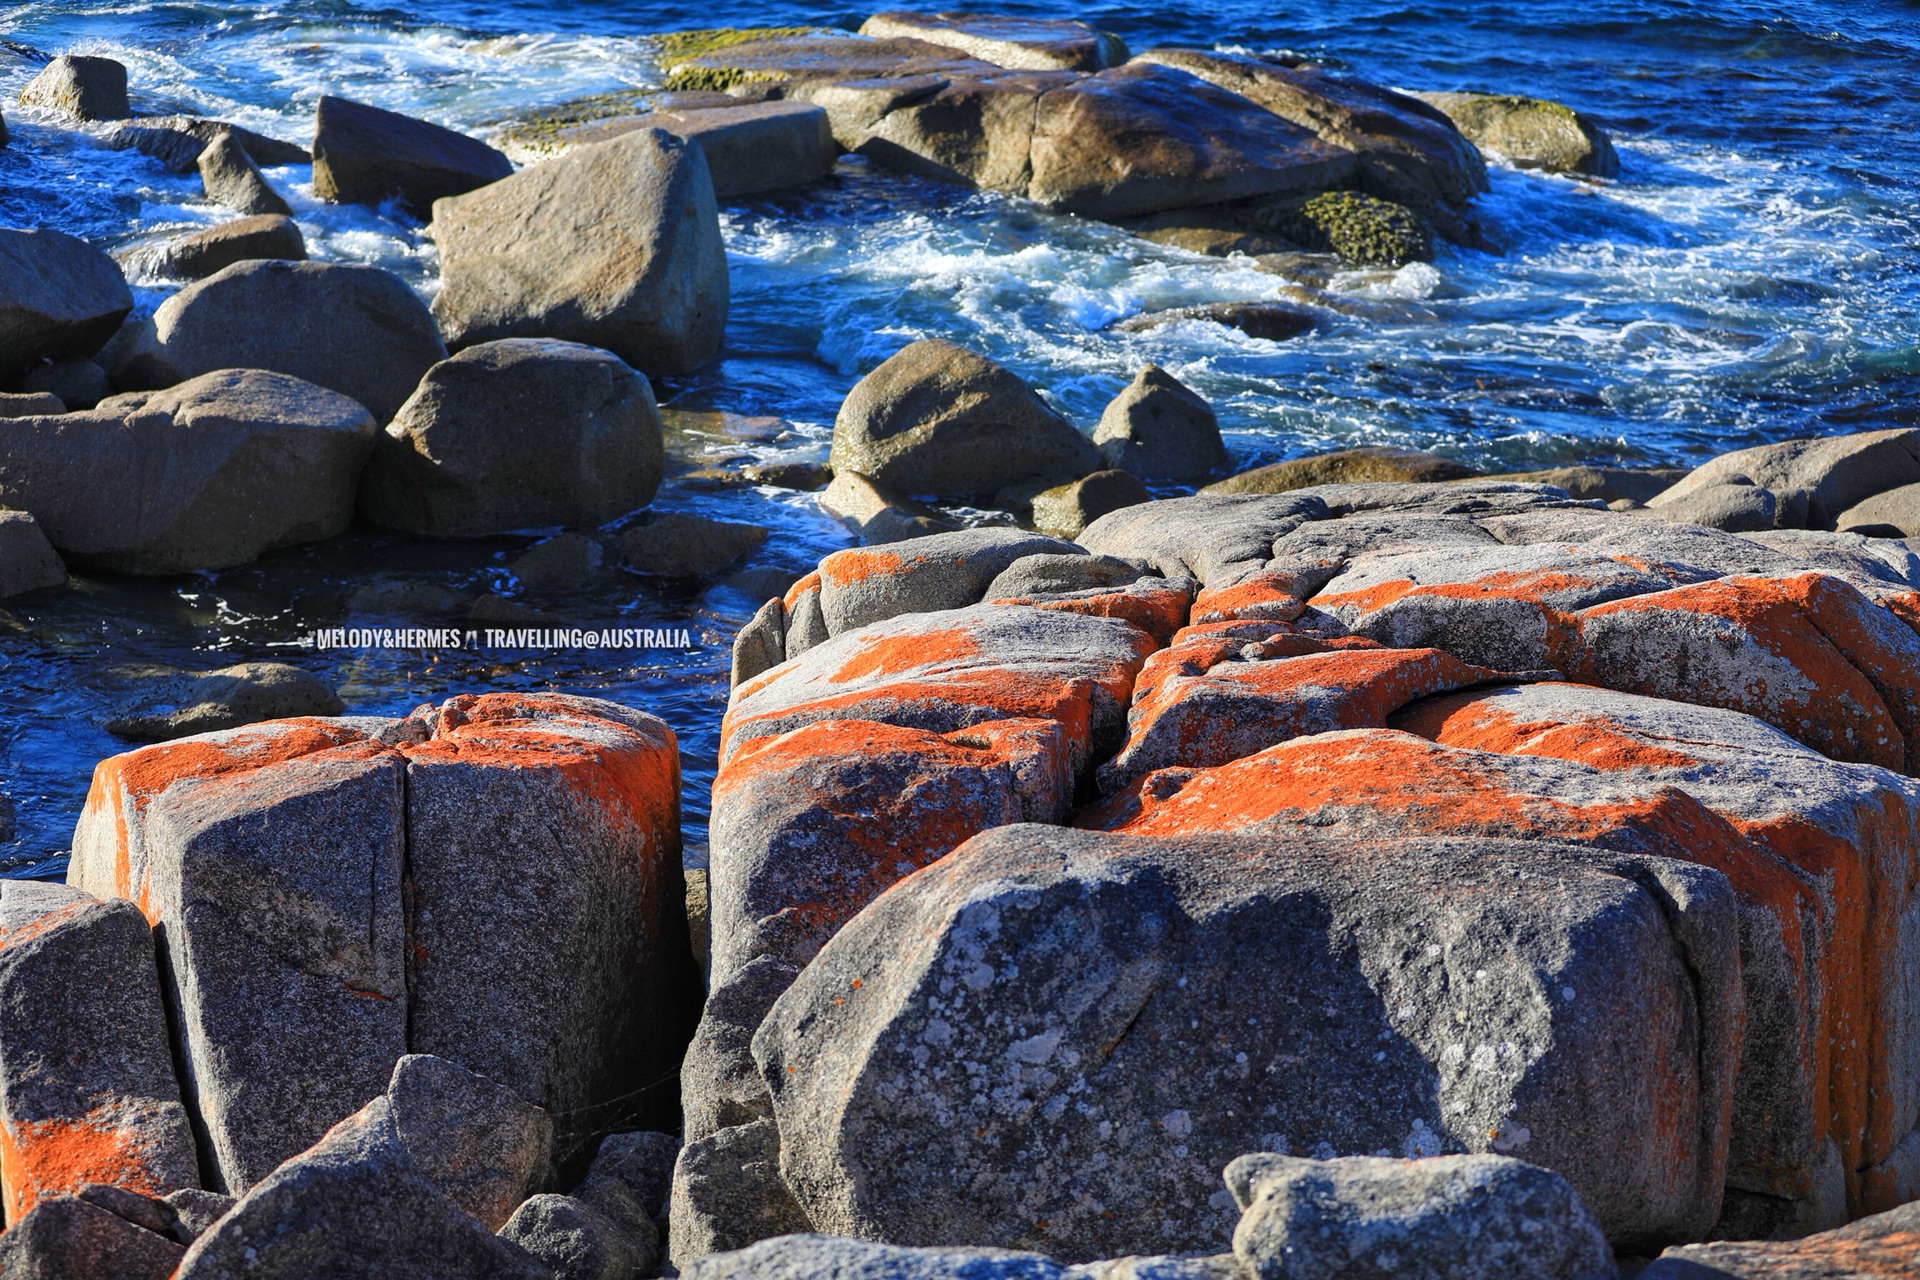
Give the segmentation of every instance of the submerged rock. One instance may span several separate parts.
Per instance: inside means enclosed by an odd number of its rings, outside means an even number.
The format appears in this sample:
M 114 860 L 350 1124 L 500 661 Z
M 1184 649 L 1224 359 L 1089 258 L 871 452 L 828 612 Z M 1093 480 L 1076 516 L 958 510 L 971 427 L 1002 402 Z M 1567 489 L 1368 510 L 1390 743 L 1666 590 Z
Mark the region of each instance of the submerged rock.
M 1202 321 L 1237 329 L 1251 337 L 1272 341 L 1283 341 L 1311 331 L 1317 323 L 1311 314 L 1294 307 L 1277 304 L 1248 302 L 1202 304 L 1147 312 L 1118 321 L 1112 327 L 1116 332 L 1133 333 L 1148 332 L 1183 321 Z
M 711 181 L 701 148 L 651 128 L 575 150 L 469 194 L 436 203 L 431 233 L 442 254 L 442 287 L 433 310 L 455 347 L 516 337 L 545 337 L 603 347 L 644 373 L 655 376 L 687 373 L 718 355 L 728 309 L 728 276 Z
M 668 513 L 628 531 L 622 538 L 622 556 L 628 567 L 643 573 L 674 578 L 695 577 L 721 572 L 747 556 L 767 540 L 768 530 L 758 525 L 709 519 L 685 513 Z
M 246 663 L 201 673 L 160 667 L 139 672 L 138 679 L 149 690 L 104 726 L 113 735 L 137 741 L 162 741 L 269 720 L 299 716 L 329 716 L 341 714 L 344 705 L 329 685 L 312 673 L 283 663 Z
M 116 60 L 97 56 L 62 55 L 55 58 L 19 91 L 21 103 L 61 112 L 83 122 L 124 120 L 131 115 L 127 91 L 128 79 L 126 66 Z
M 351 397 L 366 407 L 380 425 L 391 420 L 431 366 L 448 356 L 430 312 L 408 286 L 391 274 L 373 267 L 314 262 L 242 261 L 188 287 L 165 301 L 154 314 L 157 354 L 181 380 L 224 369 L 259 369 L 289 375 Z
M 117 263 L 84 241 L 57 231 L 0 229 L 0 384 L 10 384 L 41 360 L 92 356 L 109 340 L 132 309 L 134 300 Z
M 1480 148 L 1502 155 L 1520 167 L 1612 178 L 1619 174 L 1619 161 L 1606 132 L 1591 118 L 1558 103 L 1530 97 L 1480 92 L 1430 91 L 1409 94 L 1445 113 L 1468 139 Z
M 316 105 L 313 162 L 313 194 L 325 201 L 376 205 L 395 198 L 417 217 L 426 217 L 437 199 L 455 196 L 512 175 L 513 165 L 504 155 L 476 139 L 430 123 L 338 97 L 323 94 Z
M 358 510 L 373 524 L 424 536 L 471 536 L 558 525 L 593 528 L 649 504 L 658 487 L 664 461 L 658 409 L 648 380 L 610 352 L 570 342 L 511 338 L 471 346 L 431 367 L 380 437 L 359 485 Z
M 885 487 L 918 496 L 963 498 L 989 496 L 1006 485 L 1032 478 L 1075 479 L 1099 468 L 1099 454 L 1090 441 L 1041 400 L 1019 377 L 986 357 L 944 340 L 923 340 L 907 345 L 863 378 L 848 395 L 836 418 L 830 463 L 836 474 L 855 472 Z

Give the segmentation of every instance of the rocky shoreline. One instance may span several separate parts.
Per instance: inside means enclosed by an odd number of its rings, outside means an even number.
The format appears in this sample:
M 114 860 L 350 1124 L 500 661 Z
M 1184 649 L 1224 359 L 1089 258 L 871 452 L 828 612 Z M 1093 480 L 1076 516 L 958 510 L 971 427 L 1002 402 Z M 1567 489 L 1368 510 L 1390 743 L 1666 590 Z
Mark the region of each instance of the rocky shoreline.
M 224 569 L 363 524 L 420 539 L 564 528 L 514 564 L 563 588 L 616 565 L 680 580 L 726 573 L 767 537 L 758 526 L 646 510 L 664 483 L 809 490 L 863 542 L 780 584 L 735 639 L 706 867 L 682 870 L 682 766 L 674 731 L 646 711 L 568 694 L 466 693 L 398 717 L 357 716 L 297 667 L 168 671 L 114 732 L 150 743 L 98 763 L 64 883 L 0 882 L 0 1278 L 380 1277 L 1265 1280 L 1909 1275 L 1920 1247 L 1920 430 L 1884 430 L 1745 448 L 1690 470 L 1587 467 L 1492 477 L 1434 455 L 1367 447 L 1232 472 L 1212 405 L 1153 364 L 1082 425 L 1001 363 L 942 339 L 907 343 L 846 395 L 827 466 L 672 475 L 653 383 L 715 360 L 731 303 L 717 200 L 818 180 L 844 151 L 928 180 L 1001 191 L 1207 253 L 1399 262 L 1483 239 L 1472 212 L 1488 151 L 1603 181 L 1616 161 L 1602 130 L 1569 108 L 1496 94 L 1400 93 L 1309 66 L 1189 49 L 1143 51 L 1077 22 L 889 12 L 851 33 L 801 29 L 676 34 L 661 95 L 566 105 L 489 143 L 337 97 L 321 98 L 310 150 L 188 117 L 129 117 L 126 69 L 99 57 L 56 58 L 23 95 L 202 180 L 242 221 L 158 250 L 193 282 L 142 318 L 116 261 L 57 230 L 0 231 L 0 596 L 65 590 L 69 570 L 138 576 Z M 442 284 L 431 306 L 379 269 L 310 261 L 262 169 L 299 154 L 323 197 L 430 215 Z M 1224 323 L 1277 340 L 1313 326 L 1312 304 L 1138 319 Z

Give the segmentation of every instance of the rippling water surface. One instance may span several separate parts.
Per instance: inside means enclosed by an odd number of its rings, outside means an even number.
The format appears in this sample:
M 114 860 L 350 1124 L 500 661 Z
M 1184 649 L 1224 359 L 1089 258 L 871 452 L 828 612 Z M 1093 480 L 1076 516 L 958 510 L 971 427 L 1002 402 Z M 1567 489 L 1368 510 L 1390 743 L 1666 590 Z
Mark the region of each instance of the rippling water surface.
M 1501 254 L 1443 248 L 1437 262 L 1333 277 L 1341 320 L 1282 345 L 1196 324 L 1131 337 L 1104 331 L 1114 318 L 1185 302 L 1285 299 L 1303 283 L 1132 239 L 1113 228 L 843 163 L 829 184 L 723 210 L 734 291 L 725 358 L 696 376 L 656 387 L 679 414 L 674 444 L 684 463 L 752 458 L 824 459 L 835 409 L 857 376 L 915 337 L 945 336 L 983 349 L 1024 375 L 1085 426 L 1139 364 L 1153 359 L 1212 399 L 1240 465 L 1365 442 L 1425 447 L 1494 470 L 1605 460 L 1688 463 L 1751 442 L 1920 422 L 1920 3 L 1689 4 L 1654 0 L 1404 5 L 1348 0 L 1291 6 L 1224 0 L 1215 4 L 1095 5 L 1075 10 L 1144 48 L 1164 42 L 1295 52 L 1397 87 L 1497 89 L 1559 99 L 1604 121 L 1622 158 L 1619 181 L 1595 184 L 1496 166 L 1481 214 Z M 481 134 L 522 113 L 584 94 L 658 83 L 647 33 L 708 25 L 858 24 L 868 11 L 783 4 L 347 3 L 46 2 L 0 7 L 0 93 L 14 142 L 0 151 L 0 225 L 58 227 L 118 252 L 161 234 L 225 220 L 185 178 L 16 103 L 17 90 L 53 52 L 105 53 L 128 64 L 137 112 L 213 115 L 305 144 L 319 95 L 341 94 Z M 227 573 L 145 581 L 98 579 L 0 611 L 0 751 L 21 834 L 1 855 L 14 874 L 57 871 L 94 761 L 121 747 L 98 726 L 128 694 L 127 665 L 153 661 L 200 668 L 266 657 L 300 662 L 331 677 L 354 712 L 399 712 L 454 691 L 551 687 L 598 693 L 653 710 L 680 731 L 687 764 L 690 857 L 700 858 L 730 634 L 758 602 L 751 590 L 674 587 L 627 575 L 589 594 L 526 602 L 578 624 L 689 627 L 693 649 L 619 654 L 323 652 L 288 646 L 314 627 L 377 621 L 346 598 L 373 576 L 515 593 L 505 561 L 532 537 L 430 545 L 362 532 Z M 291 202 L 315 258 L 381 265 L 431 294 L 435 252 L 417 224 L 367 209 L 315 202 L 305 167 L 268 171 Z M 670 481 L 654 507 L 757 521 L 776 531 L 752 565 L 798 571 L 850 539 L 806 497 L 767 489 L 703 495 Z M 135 273 L 138 302 L 151 309 L 170 287 Z M 1049 16 L 1046 4 L 1009 3 L 997 8 Z

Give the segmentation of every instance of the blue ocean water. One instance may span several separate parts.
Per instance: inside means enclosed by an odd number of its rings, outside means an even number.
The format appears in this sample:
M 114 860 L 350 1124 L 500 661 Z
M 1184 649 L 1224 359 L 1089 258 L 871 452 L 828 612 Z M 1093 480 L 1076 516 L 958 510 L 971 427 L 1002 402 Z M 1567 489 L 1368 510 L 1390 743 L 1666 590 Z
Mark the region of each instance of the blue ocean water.
M 723 360 L 657 390 L 693 429 L 675 435 L 686 460 L 823 459 L 836 407 L 859 375 L 911 339 L 940 335 L 981 348 L 1018 371 L 1085 426 L 1142 362 L 1157 361 L 1213 400 L 1241 465 L 1359 443 L 1404 443 L 1498 470 L 1592 461 L 1689 463 L 1746 443 L 1920 422 L 1920 2 L 1684 3 L 1677 0 L 1407 4 L 1337 0 L 1292 7 L 1228 0 L 1211 4 L 1097 4 L 1073 10 L 1143 48 L 1168 42 L 1298 54 L 1400 88 L 1483 88 L 1555 98 L 1599 118 L 1623 160 L 1619 181 L 1595 183 L 1496 166 L 1480 214 L 1502 253 L 1444 249 L 1435 263 L 1300 282 L 1159 246 L 995 195 L 956 192 L 844 160 L 833 180 L 807 192 L 725 208 L 734 298 Z M 16 102 L 18 88 L 55 52 L 105 53 L 129 65 L 137 111 L 206 114 L 305 143 L 317 97 L 337 93 L 484 135 L 517 115 L 581 95 L 658 83 L 648 33 L 712 25 L 859 24 L 868 11 L 787 3 L 275 2 L 36 0 L 0 10 L 0 98 L 14 141 L 0 152 L 0 225 L 59 227 L 115 251 L 224 218 L 187 178 Z M 688 832 L 698 859 L 730 635 L 758 601 L 748 592 L 624 579 L 561 607 L 570 622 L 692 628 L 694 649 L 628 654 L 330 652 L 286 647 L 313 628 L 358 620 L 346 597 L 372 573 L 512 594 L 506 559 L 532 538 L 436 545 L 358 534 L 227 573 L 145 581 L 101 579 L 0 610 L 0 786 L 18 807 L 20 836 L 0 853 L 15 873 L 57 870 L 94 761 L 122 747 L 99 726 L 128 691 L 128 666 L 157 662 L 196 667 L 289 656 L 330 676 L 354 711 L 403 711 L 431 697 L 492 687 L 559 687 L 611 696 L 661 713 L 680 732 L 689 772 Z M 316 202 L 304 167 L 269 172 L 290 198 L 315 258 L 382 265 L 430 295 L 436 258 L 421 226 L 392 215 Z M 805 496 L 770 490 L 704 494 L 670 482 L 655 506 L 767 523 L 775 532 L 753 565 L 798 571 L 850 539 Z M 1326 284 L 1340 320 L 1282 345 L 1199 324 L 1121 336 L 1104 326 L 1136 311 L 1194 302 L 1290 298 L 1305 284 Z M 135 295 L 150 308 L 171 288 L 134 268 Z M 1048 16 L 1063 11 L 1028 1 L 1000 8 Z

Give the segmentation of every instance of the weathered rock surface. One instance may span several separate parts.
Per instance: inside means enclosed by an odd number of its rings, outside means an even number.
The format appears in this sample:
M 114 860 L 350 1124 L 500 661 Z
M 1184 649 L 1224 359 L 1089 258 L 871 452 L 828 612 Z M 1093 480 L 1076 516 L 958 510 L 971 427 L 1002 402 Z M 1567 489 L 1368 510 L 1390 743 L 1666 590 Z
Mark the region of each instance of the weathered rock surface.
M 1265 465 L 1206 486 L 1208 494 L 1271 494 L 1329 484 L 1388 481 L 1399 482 L 1438 482 L 1470 478 L 1476 474 L 1472 469 L 1449 458 L 1386 446 L 1367 446 Z
M 1469 1280 L 1498 1273 L 1558 1280 L 1612 1280 L 1617 1270 L 1605 1237 L 1568 1182 L 1552 1173 L 1509 1157 L 1482 1155 L 1403 1160 L 1359 1156 L 1325 1161 L 1256 1153 L 1240 1157 L 1227 1167 L 1225 1179 L 1244 1213 L 1234 1235 L 1235 1254 L 1259 1280 L 1317 1280 L 1321 1277 L 1396 1277 L 1415 1274 L 1440 1280 Z
M 132 703 L 104 725 L 111 734 L 136 741 L 157 742 L 281 718 L 340 715 L 344 705 L 326 682 L 312 673 L 284 663 L 244 663 L 216 670 L 197 672 L 155 667 L 138 673 L 139 683 L 145 687 Z
M 711 179 L 701 148 L 650 128 L 575 151 L 435 207 L 431 233 L 440 250 L 443 282 L 433 310 L 455 347 L 512 337 L 546 337 L 603 347 L 650 376 L 682 374 L 711 360 L 719 351 L 728 305 L 727 273 Z
M 39 364 L 18 382 L 20 391 L 27 394 L 44 393 L 56 396 L 66 410 L 94 408 L 102 400 L 114 394 L 114 390 L 104 370 L 93 361 L 84 357 L 69 357 L 65 359 Z
M 820 497 L 822 509 L 842 519 L 870 546 L 956 530 L 960 525 L 935 510 L 876 484 L 858 473 L 844 469 L 835 471 L 832 481 Z
M 1838 530 L 1871 529 L 1881 536 L 1894 535 L 1908 539 L 1920 537 L 1920 481 L 1880 492 L 1848 508 L 1835 519 Z
M 66 567 L 31 514 L 23 511 L 0 510 L 0 600 L 31 591 L 66 585 L 68 578 Z
M 53 545 L 75 562 L 122 572 L 158 574 L 232 567 L 274 548 L 335 536 L 351 522 L 354 489 L 374 436 L 373 421 L 359 403 L 293 377 L 251 370 L 230 370 L 192 379 L 126 408 L 13 420 L 0 443 L 0 503 L 32 513 Z
M 21 1280 L 168 1280 L 184 1253 L 181 1243 L 135 1224 L 88 1200 L 60 1195 L 41 1202 L 22 1217 L 11 1219 L 6 1233 L 0 1236 L 0 1274 Z
M 955 531 L 912 540 L 912 545 L 884 551 L 857 549 L 837 552 L 820 561 L 819 571 L 820 608 L 829 634 L 837 634 L 902 614 L 962 608 L 980 601 L 989 584 L 1007 568 L 1025 557 L 1041 554 L 1083 555 L 1072 543 L 1003 526 Z
M 269 184 L 239 139 L 229 132 L 216 137 L 198 156 L 197 164 L 206 197 L 215 203 L 245 215 L 290 215 L 291 211 L 285 200 Z
M 1640 1274 L 1643 1280 L 1871 1280 L 1912 1275 L 1914 1267 L 1914 1247 L 1920 1235 L 1920 1206 L 1909 1205 L 1861 1219 L 1845 1227 L 1792 1240 L 1744 1240 L 1685 1245 L 1669 1249 Z
M 162 981 L 179 1034 L 188 1101 L 213 1156 L 207 1184 L 241 1192 L 379 1093 L 404 1053 L 435 1053 L 485 1074 L 559 1118 L 555 1166 L 578 1172 L 598 1135 L 672 1105 L 646 1088 L 669 1073 L 691 1019 L 677 836 L 677 766 L 671 733 L 656 720 L 611 704 L 561 695 L 461 697 L 404 721 L 293 719 L 151 747 L 103 762 L 75 839 L 71 882 L 141 902 L 168 936 Z M 408 886 L 404 902 L 399 873 L 405 848 Z M 280 906 L 263 916 L 263 895 Z
M 492 1231 L 502 1228 L 528 1194 L 547 1179 L 554 1125 L 547 1112 L 522 1100 L 510 1090 L 439 1057 L 415 1054 L 397 1061 L 385 1098 L 392 1127 L 416 1168 L 462 1210 Z
M 1502 474 L 1494 478 L 1505 481 L 1551 485 L 1563 489 L 1574 499 L 1610 502 L 1623 499 L 1642 504 L 1679 481 L 1687 474 L 1684 469 L 1660 467 L 1641 468 L 1590 466 L 1575 466 Z
M 291 218 L 272 214 L 241 219 L 166 242 L 156 253 L 156 267 L 164 274 L 191 280 L 202 279 L 236 263 L 253 260 L 304 261 L 307 255 L 303 236 Z
M 1137 56 L 1132 62 L 1178 68 L 1251 101 L 1300 128 L 1309 130 L 1323 143 L 1348 156 L 1360 188 L 1368 194 L 1406 206 L 1453 239 L 1471 238 L 1466 209 L 1473 196 L 1488 189 L 1483 158 L 1443 113 L 1418 100 L 1360 80 L 1340 76 L 1317 67 L 1286 67 L 1248 56 L 1193 49 L 1157 49 Z
M 185 116 L 155 117 L 141 116 L 110 131 L 100 140 L 114 150 L 134 149 L 160 160 L 170 171 L 180 175 L 194 172 L 201 152 L 223 133 L 234 136 L 257 165 L 264 167 L 312 163 L 312 156 L 305 149 L 222 121 Z
M 13 1240 L 23 1216 L 46 1198 L 75 1194 L 87 1183 L 101 1183 L 155 1196 L 199 1184 L 194 1140 L 174 1077 L 164 1012 L 155 975 L 154 944 L 145 919 L 131 903 L 100 900 L 66 886 L 30 881 L 0 883 L 0 1207 L 14 1228 L 0 1242 Z
M 1899 429 L 1764 445 L 1719 455 L 1646 503 L 1656 512 L 1736 475 L 1744 475 L 1755 485 L 1773 492 L 1780 504 L 1779 525 L 1794 528 L 1832 529 L 1842 513 L 1877 493 L 1920 482 L 1920 430 Z
M 890 11 L 873 15 L 862 24 L 858 33 L 876 38 L 903 37 L 926 41 L 1009 69 L 1093 72 L 1124 63 L 1129 55 L 1121 38 L 1078 21 L 981 14 Z
M 587 145 L 646 128 L 658 128 L 699 146 L 705 157 L 716 198 L 723 200 L 804 186 L 830 174 L 838 154 L 829 117 L 821 107 L 802 101 L 739 102 L 721 96 L 719 105 L 701 105 L 655 111 L 646 115 L 618 118 L 570 129 L 565 136 L 572 145 Z
M 1074 538 L 1087 526 L 1108 512 L 1149 501 L 1151 496 L 1139 478 L 1123 470 L 1105 470 L 1095 472 L 1078 480 L 1042 491 L 1031 502 L 1032 522 L 1039 530 L 1064 538 Z
M 1518 166 L 1610 178 L 1619 175 L 1619 161 L 1607 133 L 1593 119 L 1558 103 L 1516 95 L 1475 92 L 1429 91 L 1408 94 L 1442 111 L 1476 147 L 1502 155 Z
M 124 120 L 131 115 L 128 99 L 126 66 L 116 60 L 96 56 L 62 55 L 55 58 L 20 90 L 20 102 L 62 112 L 83 121 L 103 121 Z
M 648 1252 L 598 1209 L 574 1197 L 548 1193 L 532 1196 L 520 1205 L 498 1235 L 521 1249 L 552 1270 L 555 1280 L 624 1280 L 652 1271 L 658 1262 L 657 1244 Z
M 132 309 L 133 300 L 119 267 L 106 255 L 84 241 L 57 231 L 0 228 L 0 382 L 10 383 L 41 360 L 93 355 L 106 343 Z
M 851 390 L 836 419 L 830 461 L 836 475 L 853 471 L 882 486 L 919 497 L 958 498 L 987 496 L 1010 484 L 1040 476 L 1071 480 L 1097 470 L 1101 460 L 1092 443 L 1045 403 L 1017 376 L 988 358 L 944 340 L 930 339 L 911 343 L 868 374 Z
M 1020 826 L 987 833 L 897 886 L 840 930 L 780 999 L 754 1038 L 754 1054 L 773 1097 L 782 1178 L 816 1229 L 918 1244 L 961 1238 L 1038 1247 L 1064 1259 L 1214 1248 L 1233 1226 L 1217 1172 L 1254 1133 L 1292 1149 L 1350 1152 L 1514 1151 L 1560 1173 L 1581 1193 L 1616 1244 L 1687 1238 L 1708 1228 L 1719 1208 L 1730 1085 L 1740 1026 L 1735 904 L 1723 876 L 1679 862 L 1501 841 L 1324 841 L 1294 832 L 1162 841 Z
M 261 369 L 286 374 L 347 395 L 362 403 L 380 425 L 391 420 L 432 365 L 447 358 L 446 348 L 424 303 L 398 278 L 377 268 L 313 262 L 249 261 L 232 265 L 172 296 L 157 309 L 154 319 L 159 354 L 183 380 L 221 369 Z
M 510 176 L 514 170 L 507 157 L 476 139 L 430 123 L 338 97 L 323 95 L 316 104 L 313 168 L 314 194 L 325 201 L 377 205 L 395 198 L 417 217 L 426 217 L 437 199 L 458 195 Z
M 674 511 L 628 531 L 622 538 L 622 557 L 630 568 L 652 575 L 676 578 L 696 577 L 721 572 L 746 557 L 765 542 L 769 531 L 760 525 L 711 519 Z
M 473 1217 L 448 1192 L 431 1154 L 423 1158 L 418 1147 L 466 1137 L 459 1129 L 434 1133 L 417 1128 L 400 1103 L 408 1069 L 432 1071 L 439 1090 L 456 1096 L 462 1083 L 473 1097 L 448 1100 L 486 1106 L 500 1093 L 496 1085 L 447 1063 L 424 1064 L 405 1058 L 395 1072 L 395 1093 L 376 1098 L 329 1130 L 318 1143 L 276 1168 L 188 1250 L 176 1274 L 182 1280 L 256 1276 L 268 1280 L 403 1280 L 551 1280 L 552 1273 L 532 1256 Z M 422 1117 L 449 1128 L 467 1118 L 456 1114 Z
M 757 1240 L 809 1230 L 808 1221 L 783 1184 L 779 1170 L 779 1131 L 771 1119 L 758 1119 L 689 1142 L 681 1150 L 675 1167 L 668 1221 L 670 1234 L 669 1255 L 678 1262 L 745 1247 Z
M 509 339 L 469 347 L 431 367 L 379 438 L 360 483 L 358 509 L 371 523 L 419 535 L 469 536 L 556 525 L 593 528 L 650 503 L 658 487 L 664 460 L 659 415 L 649 382 L 611 352 L 564 341 Z
M 1148 364 L 1106 408 L 1091 438 L 1108 465 L 1149 481 L 1193 482 L 1227 465 L 1227 455 L 1212 407 L 1160 367 Z
M 1744 476 L 1734 475 L 1719 483 L 1695 487 L 1678 498 L 1657 499 L 1657 512 L 1664 519 L 1737 533 L 1762 531 L 1774 528 L 1779 512 L 1775 493 L 1754 484 Z
M 52 392 L 10 392 L 0 394 L 0 419 L 54 415 L 65 413 L 68 407 Z

